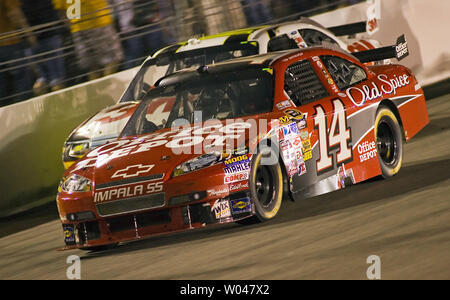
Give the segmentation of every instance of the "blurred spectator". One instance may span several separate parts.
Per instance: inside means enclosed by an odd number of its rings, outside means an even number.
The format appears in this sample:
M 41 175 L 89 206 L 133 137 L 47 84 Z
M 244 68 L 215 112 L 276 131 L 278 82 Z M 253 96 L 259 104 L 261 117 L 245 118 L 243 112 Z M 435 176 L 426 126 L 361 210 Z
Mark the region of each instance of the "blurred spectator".
M 268 8 L 265 3 L 261 0 L 241 0 L 241 3 L 244 9 L 245 14 L 247 19 L 248 26 L 254 26 L 263 24 L 267 23 L 271 20 L 271 16 Z
M 22 65 L 26 64 L 24 48 L 25 48 L 24 42 L 19 34 L 13 32 L 21 29 L 25 29 L 25 34 L 27 42 L 32 46 L 36 45 L 36 39 L 31 32 L 27 30 L 28 26 L 26 19 L 21 9 L 21 5 L 19 0 L 2 0 L 0 3 L 0 99 L 6 98 L 10 95 L 16 95 L 12 98 L 8 100 L 19 101 L 29 98 L 32 84 L 29 69 Z M 12 85 L 7 85 L 9 81 Z M 5 62 L 12 61 L 8 63 Z
M 38 44 L 31 49 L 33 55 L 42 54 L 54 50 L 59 50 L 50 54 L 39 56 L 36 60 L 39 62 L 37 66 L 38 78 L 34 86 L 35 94 L 44 94 L 49 86 L 52 92 L 63 88 L 63 83 L 65 76 L 65 70 L 62 47 L 63 45 L 63 39 L 61 35 L 62 31 L 57 23 L 59 20 L 58 12 L 53 8 L 52 0 L 42 0 L 38 1 L 32 0 L 21 0 L 22 4 L 22 9 L 27 19 L 29 25 L 33 27 L 49 23 L 51 27 L 47 26 L 39 28 L 33 32 L 37 39 Z
M 159 7 L 157 1 L 140 0 L 134 1 L 135 15 L 133 22 L 135 26 L 140 29 L 136 32 L 141 35 L 141 40 L 142 46 L 140 56 L 146 56 L 151 55 L 162 47 L 166 42 L 161 24 L 161 15 L 159 11 Z
M 109 75 L 118 71 L 118 65 L 123 59 L 124 55 L 118 35 L 113 25 L 113 19 L 108 5 L 107 0 L 80 0 L 81 14 L 81 19 L 76 19 L 70 20 L 70 26 L 74 44 L 80 67 L 90 72 L 88 76 L 90 81 L 100 77 L 99 69 L 104 69 L 103 75 Z M 53 0 L 56 9 L 62 10 L 65 14 L 71 5 L 65 0 Z
M 127 69 L 137 66 L 141 63 L 141 49 L 143 46 L 141 42 L 142 38 L 140 36 L 136 36 L 136 27 L 134 24 L 134 20 L 135 16 L 133 2 L 132 0 L 108 0 L 111 5 L 112 5 L 116 19 L 120 30 L 120 34 L 123 44 L 125 55 L 125 61 L 124 68 Z

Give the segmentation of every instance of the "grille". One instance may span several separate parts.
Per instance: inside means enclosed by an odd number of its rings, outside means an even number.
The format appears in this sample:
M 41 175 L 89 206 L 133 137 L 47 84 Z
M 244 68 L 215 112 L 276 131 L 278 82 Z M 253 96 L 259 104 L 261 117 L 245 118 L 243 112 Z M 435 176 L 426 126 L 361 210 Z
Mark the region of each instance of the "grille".
M 97 204 L 96 207 L 99 215 L 104 217 L 109 216 L 127 213 L 130 213 L 148 209 L 163 207 L 165 204 L 165 196 L 164 192 L 159 194 L 149 195 L 119 200 L 111 202 Z
M 117 232 L 136 229 L 136 225 L 138 229 L 143 227 L 159 225 L 168 224 L 171 222 L 171 215 L 170 210 L 163 210 L 159 211 L 155 211 L 147 212 L 133 216 L 134 215 L 114 217 L 107 219 L 107 223 L 108 227 L 111 232 Z
M 296 105 L 304 105 L 328 96 L 328 93 L 323 86 L 316 74 L 311 64 L 308 60 L 304 60 L 299 62 L 295 63 L 288 68 L 286 72 L 285 83 L 285 89 L 289 95 Z

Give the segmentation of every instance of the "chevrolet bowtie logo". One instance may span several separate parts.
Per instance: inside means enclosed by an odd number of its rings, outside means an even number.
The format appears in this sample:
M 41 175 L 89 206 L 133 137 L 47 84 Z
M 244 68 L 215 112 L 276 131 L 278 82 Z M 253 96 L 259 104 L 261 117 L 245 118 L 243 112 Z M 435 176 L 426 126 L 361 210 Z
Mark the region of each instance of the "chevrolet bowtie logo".
M 138 176 L 141 174 L 149 172 L 154 166 L 155 165 L 144 165 L 140 164 L 138 165 L 128 166 L 127 168 L 116 171 L 112 177 L 110 178 L 118 178 L 120 177 L 125 178 L 129 178 Z

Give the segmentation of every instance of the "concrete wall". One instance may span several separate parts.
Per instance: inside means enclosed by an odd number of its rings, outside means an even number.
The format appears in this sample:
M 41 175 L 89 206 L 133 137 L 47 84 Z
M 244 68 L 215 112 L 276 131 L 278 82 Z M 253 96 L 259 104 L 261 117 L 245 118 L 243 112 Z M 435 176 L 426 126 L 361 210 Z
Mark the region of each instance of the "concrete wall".
M 59 180 L 64 170 L 61 162 L 62 146 L 71 131 L 83 121 L 105 107 L 117 102 L 136 70 L 129 70 L 114 75 L 61 91 L 16 104 L 0 108 L 0 171 L 0 217 L 50 201 L 54 200 Z

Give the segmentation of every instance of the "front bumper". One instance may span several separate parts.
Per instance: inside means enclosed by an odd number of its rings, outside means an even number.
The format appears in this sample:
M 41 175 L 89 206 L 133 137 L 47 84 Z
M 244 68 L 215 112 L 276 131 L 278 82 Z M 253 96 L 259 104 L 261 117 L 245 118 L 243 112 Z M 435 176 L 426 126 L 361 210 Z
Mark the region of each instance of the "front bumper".
M 102 216 L 93 200 L 93 195 L 83 197 L 79 195 L 66 195 L 62 193 L 58 195 L 58 207 L 63 228 L 65 245 L 65 249 L 88 248 L 142 239 L 161 234 L 187 230 L 204 227 L 211 224 L 220 224 L 233 222 L 250 217 L 254 215 L 254 205 L 251 203 L 249 189 L 229 192 L 228 185 L 224 185 L 223 173 L 219 175 L 206 177 L 209 184 L 206 189 L 205 181 L 186 181 L 183 177 L 171 179 L 164 183 L 165 204 L 160 207 L 149 209 L 136 209 L 131 206 L 129 212 L 125 211 Z M 222 214 L 214 210 L 220 202 L 224 208 L 228 207 L 230 213 Z

